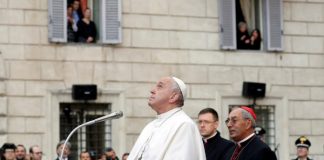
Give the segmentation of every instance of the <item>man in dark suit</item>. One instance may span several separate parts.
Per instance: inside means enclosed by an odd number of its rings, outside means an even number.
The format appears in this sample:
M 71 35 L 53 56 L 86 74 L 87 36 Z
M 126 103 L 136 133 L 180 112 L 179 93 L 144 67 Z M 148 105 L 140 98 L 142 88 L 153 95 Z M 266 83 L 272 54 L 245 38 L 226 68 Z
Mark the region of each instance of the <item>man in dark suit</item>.
M 234 145 L 234 143 L 228 140 L 224 139 L 220 136 L 220 132 L 217 131 L 218 126 L 219 122 L 218 114 L 214 109 L 210 108 L 206 108 L 202 110 L 201 110 L 198 115 L 198 121 L 199 125 L 198 125 L 200 133 L 203 139 L 204 146 L 206 157 L 207 160 L 221 160 L 226 152 L 230 147 Z
M 230 148 L 226 154 L 225 159 L 228 160 L 277 160 L 275 153 L 269 148 L 267 144 L 266 144 L 257 137 L 254 132 L 254 128 L 256 125 L 255 120 L 256 122 L 256 115 L 253 110 L 254 109 L 244 106 L 240 106 L 242 107 L 233 108 L 230 113 L 228 119 L 226 120 L 226 124 L 228 128 L 230 137 L 232 140 L 236 142 L 236 145 Z
M 64 143 L 65 141 L 63 140 L 59 142 L 56 147 L 57 156 L 59 156 L 54 160 L 60 160 L 61 153 L 63 152 L 63 155 L 62 160 L 71 160 L 74 158 L 71 158 L 71 143 L 67 142 L 65 147 L 64 148 L 64 152 L 63 149 Z
M 302 136 L 298 138 L 295 142 L 295 144 L 297 148 L 297 158 L 292 160 L 313 160 L 308 157 L 309 151 L 309 147 L 311 146 L 311 142 L 304 136 Z

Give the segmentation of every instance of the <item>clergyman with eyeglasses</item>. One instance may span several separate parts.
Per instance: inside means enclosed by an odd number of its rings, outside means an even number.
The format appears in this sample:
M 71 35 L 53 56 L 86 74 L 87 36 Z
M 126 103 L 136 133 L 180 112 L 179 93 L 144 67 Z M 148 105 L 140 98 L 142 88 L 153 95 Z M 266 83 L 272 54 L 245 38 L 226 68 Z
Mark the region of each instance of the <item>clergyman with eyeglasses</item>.
M 234 146 L 234 143 L 221 137 L 220 133 L 217 129 L 219 124 L 219 120 L 218 113 L 212 108 L 205 108 L 200 111 L 198 115 L 198 127 L 203 140 L 205 150 L 206 158 L 208 160 L 220 160 L 224 159 L 224 156 L 227 150 L 232 146 Z
M 278 160 L 275 154 L 269 147 L 269 146 L 262 141 L 255 135 L 254 130 L 256 123 L 256 115 L 253 109 L 245 106 L 233 108 L 229 114 L 227 121 L 226 119 L 226 124 L 228 128 L 230 137 L 236 144 L 236 145 L 230 148 L 226 154 L 226 160 Z

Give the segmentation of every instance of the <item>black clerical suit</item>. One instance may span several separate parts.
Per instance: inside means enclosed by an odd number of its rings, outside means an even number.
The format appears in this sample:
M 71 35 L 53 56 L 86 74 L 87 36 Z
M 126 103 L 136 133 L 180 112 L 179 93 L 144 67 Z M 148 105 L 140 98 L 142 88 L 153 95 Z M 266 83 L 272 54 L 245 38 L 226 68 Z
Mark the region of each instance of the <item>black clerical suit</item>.
M 206 140 L 203 140 L 205 151 L 206 156 L 206 160 L 221 160 L 223 159 L 225 154 L 230 147 L 234 146 L 234 143 L 221 137 L 219 132 L 217 130 L 217 134 L 213 137 L 212 137 L 205 141 Z
M 298 157 L 295 159 L 291 159 L 294 160 L 299 160 Z M 311 159 L 307 157 L 307 160 L 313 160 Z
M 232 157 L 238 157 L 234 160 L 277 160 L 277 158 L 275 154 L 269 147 L 269 146 L 262 141 L 255 135 L 252 136 L 252 137 L 241 144 L 241 147 L 238 147 L 238 145 L 236 145 L 230 148 L 226 154 L 225 156 L 225 160 L 230 160 L 234 158 Z M 235 155 L 234 151 L 239 151 L 237 155 Z

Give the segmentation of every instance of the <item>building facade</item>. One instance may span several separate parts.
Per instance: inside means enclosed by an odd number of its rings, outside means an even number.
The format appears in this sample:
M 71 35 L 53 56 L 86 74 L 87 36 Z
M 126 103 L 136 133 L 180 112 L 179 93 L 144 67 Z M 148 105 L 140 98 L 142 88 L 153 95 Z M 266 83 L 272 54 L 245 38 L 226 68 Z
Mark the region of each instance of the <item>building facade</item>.
M 0 0 L 0 143 L 11 142 L 28 146 L 39 144 L 43 148 L 46 159 L 54 159 L 56 143 L 61 139 L 60 113 L 64 104 L 85 103 L 72 98 L 72 84 L 96 84 L 98 88 L 97 100 L 91 100 L 86 103 L 108 105 L 111 111 L 123 110 L 124 116 L 120 119 L 111 121 L 110 130 L 106 132 L 111 136 L 108 144 L 114 147 L 119 155 L 130 150 L 141 130 L 148 122 L 155 118 L 155 113 L 146 105 L 150 90 L 159 77 L 171 75 L 181 78 L 187 83 L 189 90 L 188 98 L 185 103 L 184 109 L 194 120 L 201 108 L 212 107 L 218 111 L 222 122 L 227 118 L 229 107 L 234 105 L 251 104 L 253 100 L 242 97 L 242 85 L 245 81 L 266 83 L 266 96 L 256 101 L 257 105 L 272 107 L 268 134 L 272 136 L 269 140 L 281 160 L 295 157 L 296 150 L 294 143 L 299 136 L 306 135 L 312 143 L 310 154 L 315 160 L 324 160 L 324 84 L 324 0 L 276 0 L 277 5 L 267 0 L 253 1 L 255 10 L 252 14 L 255 19 L 250 21 L 255 26 L 262 28 L 262 47 L 258 50 L 236 50 L 236 22 L 238 15 L 234 16 L 236 1 L 209 0 L 130 0 L 116 1 L 121 16 L 116 20 L 120 22 L 121 31 L 117 33 L 118 41 L 105 43 L 105 20 L 100 20 L 102 16 L 99 11 L 99 40 L 95 44 L 73 43 L 53 40 L 52 19 L 53 0 Z M 220 131 L 224 137 L 229 137 L 225 124 L 221 123 Z M 281 31 L 278 36 L 273 28 Z M 271 42 L 280 42 L 272 47 Z M 103 0 L 101 4 L 110 4 Z M 226 41 L 226 34 L 230 40 Z M 229 10 L 223 9 L 229 6 Z M 272 8 L 278 9 L 272 12 Z

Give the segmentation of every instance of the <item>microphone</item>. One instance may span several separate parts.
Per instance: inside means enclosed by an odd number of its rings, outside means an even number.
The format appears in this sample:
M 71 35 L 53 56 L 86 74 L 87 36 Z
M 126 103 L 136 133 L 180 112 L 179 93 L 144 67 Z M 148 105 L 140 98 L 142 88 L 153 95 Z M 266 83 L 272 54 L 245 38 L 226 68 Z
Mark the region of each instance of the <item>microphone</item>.
M 106 120 L 107 119 L 117 119 L 123 116 L 123 112 L 121 111 L 117 111 L 119 112 L 114 112 L 105 116 L 100 117 L 91 121 L 85 123 L 85 125 L 89 125 L 101 122 Z
M 82 124 L 73 129 L 69 134 L 64 143 L 61 151 L 60 158 L 58 159 L 63 160 L 63 155 L 66 144 L 74 132 L 80 128 L 84 126 L 91 125 L 97 123 L 102 122 L 109 119 L 117 119 L 123 116 L 123 112 L 121 111 L 116 111 L 118 112 L 114 112 L 104 116 L 98 118 Z

